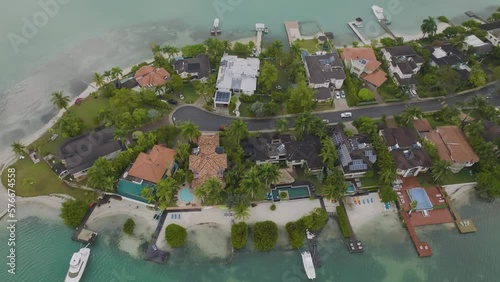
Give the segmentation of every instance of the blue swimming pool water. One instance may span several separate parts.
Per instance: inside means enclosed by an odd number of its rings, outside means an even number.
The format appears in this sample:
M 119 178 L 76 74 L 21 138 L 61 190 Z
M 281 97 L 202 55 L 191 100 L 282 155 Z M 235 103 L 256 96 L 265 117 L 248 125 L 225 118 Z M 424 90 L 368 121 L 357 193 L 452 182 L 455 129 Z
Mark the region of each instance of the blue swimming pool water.
M 355 188 L 354 184 L 349 182 L 348 187 L 346 191 L 347 193 L 351 193 L 355 192 Z
M 385 205 L 385 209 L 389 210 L 390 209 L 390 205 L 387 201 L 384 205 Z
M 124 179 L 121 179 L 118 183 L 117 187 L 117 191 L 120 195 L 139 201 L 146 203 L 148 203 L 148 201 L 142 197 L 141 196 L 141 192 L 143 188 L 148 187 L 152 187 L 152 184 L 144 182 L 142 184 L 138 184 Z
M 308 185 L 301 185 L 299 186 L 277 186 L 272 190 L 272 194 L 275 201 L 279 200 L 279 195 L 280 191 L 288 191 L 289 198 L 290 200 L 294 199 L 298 199 L 309 198 L 311 195 L 310 190 Z
M 180 192 L 180 198 L 183 202 L 188 203 L 193 201 L 194 199 L 194 197 L 187 188 L 183 188 Z
M 417 205 L 416 209 L 417 211 L 426 210 L 432 209 L 433 206 L 427 194 L 423 188 L 413 188 L 408 190 L 409 195 L 412 201 L 417 201 Z

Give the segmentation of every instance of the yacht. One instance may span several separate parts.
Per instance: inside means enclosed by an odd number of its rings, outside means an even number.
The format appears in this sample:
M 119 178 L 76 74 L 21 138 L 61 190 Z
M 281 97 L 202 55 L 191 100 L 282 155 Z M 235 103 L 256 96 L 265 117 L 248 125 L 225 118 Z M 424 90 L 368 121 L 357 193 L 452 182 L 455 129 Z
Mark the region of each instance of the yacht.
M 215 29 L 219 29 L 219 21 L 220 23 L 219 18 L 215 18 L 217 19 L 214 19 L 213 28 Z
M 70 262 L 70 266 L 66 276 L 65 282 L 76 282 L 80 281 L 81 277 L 82 277 L 88 260 L 90 255 L 90 250 L 87 245 L 83 248 L 81 248 L 78 252 L 74 253 L 72 257 Z
M 387 19 L 386 18 L 384 14 L 384 9 L 378 6 L 374 5 L 373 4 L 372 9 L 373 11 L 378 20 L 384 22 L 386 24 L 390 24 L 390 21 Z
M 306 251 L 305 251 L 301 253 L 302 258 L 305 271 L 307 276 L 309 280 L 312 280 L 316 278 L 315 266 L 314 268 L 314 266 L 312 257 L 310 253 Z

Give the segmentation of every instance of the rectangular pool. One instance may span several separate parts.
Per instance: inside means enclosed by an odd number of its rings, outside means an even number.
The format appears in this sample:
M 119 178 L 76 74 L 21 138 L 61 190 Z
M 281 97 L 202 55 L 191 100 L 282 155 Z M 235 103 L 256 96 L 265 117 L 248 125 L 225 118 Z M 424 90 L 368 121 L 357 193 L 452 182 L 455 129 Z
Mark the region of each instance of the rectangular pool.
M 302 185 L 298 186 L 278 186 L 273 189 L 272 188 L 272 193 L 274 201 L 280 201 L 279 194 L 282 191 L 288 191 L 289 198 L 290 200 L 294 199 L 298 199 L 309 198 L 311 195 L 310 190 L 308 185 Z
M 117 193 L 125 197 L 131 198 L 131 199 L 146 203 L 148 203 L 148 201 L 142 197 L 141 198 L 141 193 L 142 189 L 149 186 L 150 187 L 154 187 L 154 185 L 150 183 L 144 182 L 142 184 L 138 184 L 124 179 L 122 179 L 118 182 L 117 189 Z
M 433 208 L 433 206 L 424 188 L 413 188 L 408 190 L 408 192 L 409 196 L 412 201 L 417 201 L 417 205 L 416 210 L 418 211 L 425 210 L 429 210 Z

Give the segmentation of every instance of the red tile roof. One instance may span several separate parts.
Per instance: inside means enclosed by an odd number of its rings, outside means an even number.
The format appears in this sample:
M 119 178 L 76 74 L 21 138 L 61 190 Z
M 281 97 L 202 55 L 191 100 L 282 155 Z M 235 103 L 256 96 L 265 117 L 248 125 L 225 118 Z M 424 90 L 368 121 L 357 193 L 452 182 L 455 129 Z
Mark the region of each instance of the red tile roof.
M 357 60 L 361 60 L 363 59 L 368 61 L 367 65 L 365 67 L 367 70 L 372 71 L 376 70 L 381 64 L 377 59 L 374 52 L 372 48 L 344 48 L 342 53 L 341 56 L 345 61 Z
M 413 120 L 413 124 L 415 128 L 418 132 L 428 132 L 432 130 L 432 128 L 430 124 L 427 119 L 423 118 L 425 119 L 417 119 Z
M 468 143 L 466 138 L 462 131 L 456 126 L 438 126 L 437 129 L 430 132 L 425 136 L 436 145 L 438 152 L 439 156 L 442 160 L 446 160 L 452 162 L 461 163 L 465 163 L 469 162 L 474 163 L 479 162 L 479 158 L 472 148 Z
M 168 169 L 171 164 L 175 161 L 176 151 L 172 149 L 165 147 L 161 145 L 155 145 L 151 150 L 149 154 L 144 153 L 140 153 L 133 165 L 129 170 L 128 175 L 142 179 L 154 183 L 158 183 L 162 178 Z
M 214 177 L 223 182 L 222 173 L 227 167 L 227 155 L 224 153 L 220 153 L 216 152 L 216 148 L 219 147 L 219 137 L 216 133 L 215 135 L 203 135 L 198 138 L 198 146 L 199 150 L 198 154 L 189 155 L 189 168 L 196 175 L 191 184 L 192 188 L 197 188 L 207 180 Z
M 142 67 L 135 73 L 134 77 L 141 87 L 152 86 L 157 86 L 164 85 L 167 81 L 165 80 L 171 76 L 165 69 L 161 68 L 157 68 L 153 66 L 147 65 Z
M 377 87 L 381 86 L 387 79 L 386 74 L 384 71 L 377 69 L 376 70 L 369 74 L 365 73 L 362 74 L 361 77 L 370 83 L 376 86 Z

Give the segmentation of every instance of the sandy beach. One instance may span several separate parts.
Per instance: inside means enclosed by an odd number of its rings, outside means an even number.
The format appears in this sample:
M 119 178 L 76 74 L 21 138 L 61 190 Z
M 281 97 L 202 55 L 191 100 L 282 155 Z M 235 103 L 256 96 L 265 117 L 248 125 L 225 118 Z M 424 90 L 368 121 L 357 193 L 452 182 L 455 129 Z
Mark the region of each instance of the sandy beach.
M 393 32 L 395 36 L 399 37 L 403 37 L 405 42 L 415 40 L 421 39 L 423 36 L 422 32 L 418 32 L 413 34 L 404 34 L 396 32 Z M 441 33 L 444 29 L 450 26 L 449 24 L 436 21 L 437 27 L 437 33 Z M 373 39 L 379 40 L 386 37 L 390 37 L 390 35 L 386 33 L 382 35 L 374 38 Z
M 71 199 L 71 197 L 67 195 L 53 195 L 49 196 L 27 197 L 16 197 L 16 216 L 18 220 L 20 220 L 28 217 L 35 216 L 44 219 L 56 220 L 62 222 L 62 220 L 59 216 L 62 203 L 67 199 Z

